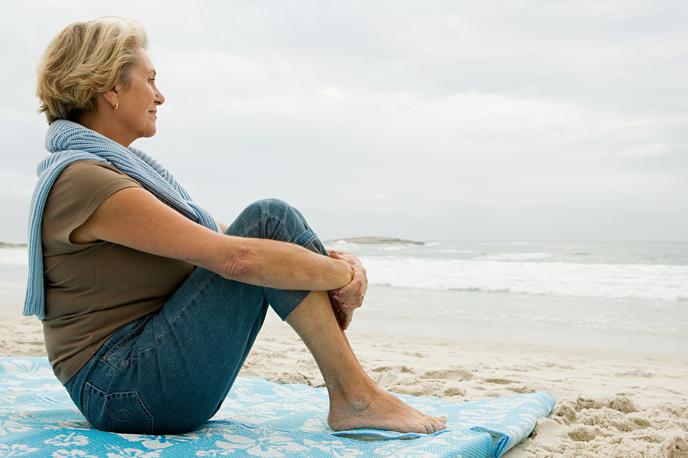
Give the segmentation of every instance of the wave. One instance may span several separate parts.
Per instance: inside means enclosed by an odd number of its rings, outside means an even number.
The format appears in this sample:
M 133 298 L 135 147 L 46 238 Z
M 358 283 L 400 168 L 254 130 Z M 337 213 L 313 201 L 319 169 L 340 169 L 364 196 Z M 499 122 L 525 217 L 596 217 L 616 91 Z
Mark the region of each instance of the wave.
M 27 246 L 27 244 L 26 243 L 22 243 L 4 242 L 0 241 L 0 248 L 13 248 L 22 247 L 26 248 Z
M 336 239 L 325 241 L 325 243 L 346 244 L 371 245 L 387 245 L 391 244 L 396 245 L 396 244 L 411 245 L 425 245 L 425 242 L 391 237 L 371 236 L 363 236 L 359 237 L 349 237 Z
M 549 253 L 543 252 L 514 252 L 512 253 L 502 253 L 488 254 L 480 256 L 473 258 L 475 260 L 506 261 L 520 261 L 541 260 L 550 258 L 553 256 Z
M 394 256 L 368 256 L 361 259 L 366 268 L 370 285 L 438 290 L 458 290 L 540 295 L 616 298 L 636 298 L 678 301 L 688 297 L 688 265 L 614 264 L 594 264 L 551 262 L 544 261 L 534 262 L 478 260 L 441 259 Z

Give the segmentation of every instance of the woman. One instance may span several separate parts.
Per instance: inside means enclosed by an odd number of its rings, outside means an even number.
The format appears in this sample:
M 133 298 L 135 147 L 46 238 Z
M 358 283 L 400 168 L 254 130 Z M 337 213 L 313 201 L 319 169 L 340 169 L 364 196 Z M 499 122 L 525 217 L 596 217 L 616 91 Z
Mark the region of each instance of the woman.
M 126 18 L 107 17 L 69 25 L 49 44 L 39 68 L 37 95 L 50 125 L 46 144 L 53 155 L 38 167 L 42 175 L 34 195 L 31 252 L 39 255 L 30 267 L 40 273 L 31 276 L 24 312 L 43 318 L 46 347 L 54 372 L 93 427 L 108 431 L 157 434 L 190 432 L 213 416 L 228 393 L 262 325 L 269 305 L 296 331 L 314 357 L 326 383 L 330 401 L 328 423 L 334 431 L 367 427 L 409 432 L 431 433 L 445 428 L 445 420 L 423 414 L 376 386 L 358 363 L 344 332 L 356 308 L 362 303 L 367 285 L 365 269 L 353 254 L 327 252 L 298 210 L 277 199 L 265 199 L 249 205 L 230 226 L 219 223 L 194 203 L 170 173 L 147 155 L 129 146 L 134 140 L 155 135 L 157 110 L 166 100 L 155 84 L 155 70 L 148 55 L 146 34 L 138 23 Z

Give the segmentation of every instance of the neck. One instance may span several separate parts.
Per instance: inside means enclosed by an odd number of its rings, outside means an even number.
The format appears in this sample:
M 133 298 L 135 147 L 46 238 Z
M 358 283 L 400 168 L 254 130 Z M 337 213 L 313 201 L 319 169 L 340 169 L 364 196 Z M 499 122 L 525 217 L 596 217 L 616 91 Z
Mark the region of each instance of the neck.
M 85 127 L 99 133 L 104 136 L 128 148 L 131 143 L 136 139 L 122 130 L 117 128 L 117 123 L 112 120 L 103 119 L 100 117 L 85 115 L 75 121 Z

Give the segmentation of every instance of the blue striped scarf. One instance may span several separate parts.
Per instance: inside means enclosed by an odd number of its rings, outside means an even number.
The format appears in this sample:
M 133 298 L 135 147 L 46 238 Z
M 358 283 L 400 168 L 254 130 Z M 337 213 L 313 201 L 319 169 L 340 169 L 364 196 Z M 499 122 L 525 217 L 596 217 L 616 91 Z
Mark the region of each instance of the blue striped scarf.
M 131 147 L 127 148 L 104 136 L 77 123 L 65 120 L 57 120 L 50 125 L 46 137 L 46 148 L 51 154 L 37 165 L 38 181 L 33 193 L 28 224 L 28 245 L 29 271 L 23 315 L 35 315 L 42 321 L 45 317 L 45 306 L 43 260 L 41 230 L 43 212 L 50 189 L 62 170 L 72 162 L 80 160 L 98 160 L 111 165 L 134 179 L 163 202 L 175 209 L 191 220 L 217 232 L 222 232 L 212 215 L 192 201 L 190 196 L 166 169 L 152 158 L 141 151 Z

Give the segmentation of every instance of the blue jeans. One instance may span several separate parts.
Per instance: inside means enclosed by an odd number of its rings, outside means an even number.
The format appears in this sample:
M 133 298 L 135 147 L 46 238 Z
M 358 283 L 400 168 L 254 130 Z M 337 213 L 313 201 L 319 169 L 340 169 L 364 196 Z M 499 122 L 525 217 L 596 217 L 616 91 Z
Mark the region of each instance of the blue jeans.
M 204 423 L 216 413 L 229 391 L 261 328 L 270 304 L 283 321 L 301 303 L 310 291 L 282 290 L 251 285 L 227 279 L 198 266 L 178 288 L 160 310 L 133 321 L 118 329 L 86 364 L 64 385 L 73 401 L 92 426 L 100 430 L 125 433 L 154 434 L 176 434 L 191 431 Z M 278 199 L 264 199 L 249 205 L 228 228 L 226 235 L 280 240 L 300 245 L 327 256 L 325 248 L 297 209 Z

